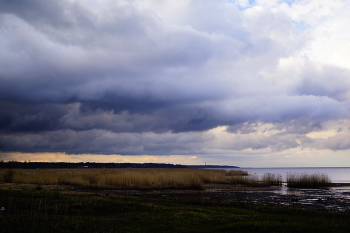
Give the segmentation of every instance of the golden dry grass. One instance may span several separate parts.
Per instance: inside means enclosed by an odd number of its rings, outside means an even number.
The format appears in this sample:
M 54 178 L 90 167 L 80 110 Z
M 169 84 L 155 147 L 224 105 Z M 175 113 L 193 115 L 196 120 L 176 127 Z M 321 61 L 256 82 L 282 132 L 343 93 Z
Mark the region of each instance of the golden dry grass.
M 329 178 L 327 174 L 322 173 L 314 174 L 299 174 L 289 173 L 291 174 L 287 174 L 287 186 L 290 187 L 315 187 L 319 186 L 328 185 L 331 183 L 331 179 Z
M 186 168 L 171 169 L 151 168 L 128 168 L 124 169 L 0 169 L 0 182 L 24 184 L 52 185 L 61 184 L 86 187 L 99 189 L 103 188 L 118 189 L 201 189 L 203 184 L 225 184 L 255 186 L 269 186 L 282 184 L 282 177 L 280 174 L 266 173 L 261 177 L 249 175 L 246 171 L 235 170 L 225 171 L 225 170 Z M 317 186 L 332 183 L 326 174 L 320 174 L 306 175 L 288 174 L 287 179 L 287 184 L 289 187 L 298 186 Z
M 100 188 L 118 188 L 125 189 L 127 188 L 140 189 L 200 189 L 204 183 L 230 183 L 234 180 L 247 175 L 246 172 L 234 170 L 234 171 L 200 169 L 154 169 L 146 168 L 144 169 L 13 169 L 0 171 L 0 182 L 26 183 L 31 184 L 64 184 L 91 187 Z
M 270 173 L 265 173 L 262 177 L 261 182 L 266 185 L 274 185 L 281 186 L 282 184 L 282 175 L 278 174 Z

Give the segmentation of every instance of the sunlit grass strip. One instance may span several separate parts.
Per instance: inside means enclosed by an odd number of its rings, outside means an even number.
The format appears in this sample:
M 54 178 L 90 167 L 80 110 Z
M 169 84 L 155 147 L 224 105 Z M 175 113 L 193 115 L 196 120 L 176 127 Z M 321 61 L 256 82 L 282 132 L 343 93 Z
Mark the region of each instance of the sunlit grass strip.
M 103 188 L 120 189 L 201 189 L 203 184 L 213 183 L 220 184 L 246 185 L 249 186 L 279 186 L 283 183 L 281 174 L 265 173 L 260 180 L 258 176 L 250 175 L 245 171 L 233 170 L 229 171 L 210 169 L 190 169 L 186 168 L 173 169 L 141 168 L 139 169 L 4 169 L 0 170 L 0 182 L 11 183 L 15 183 L 51 185 L 59 185 L 64 184 L 99 189 Z M 287 187 L 316 187 L 330 184 L 331 181 L 326 174 L 314 174 L 310 175 L 304 174 L 287 174 Z
M 290 187 L 307 187 L 309 188 L 323 186 L 331 184 L 331 180 L 328 176 L 328 175 L 323 173 L 313 174 L 298 174 L 291 173 L 287 174 L 287 186 Z
M 201 189 L 203 183 L 220 183 L 224 184 L 231 183 L 233 179 L 239 179 L 238 177 L 247 175 L 246 172 L 236 170 L 232 171 L 204 169 L 156 169 L 146 168 L 144 169 L 14 169 L 0 170 L 0 182 L 15 183 L 40 184 L 46 185 L 49 184 L 63 184 L 81 186 L 92 188 L 107 188 L 130 189 Z

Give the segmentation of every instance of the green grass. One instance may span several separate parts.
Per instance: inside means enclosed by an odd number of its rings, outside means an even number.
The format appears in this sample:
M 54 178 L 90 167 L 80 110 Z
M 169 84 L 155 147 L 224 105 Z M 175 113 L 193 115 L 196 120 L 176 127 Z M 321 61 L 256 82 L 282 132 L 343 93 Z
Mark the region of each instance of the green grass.
M 285 207 L 233 204 L 204 204 L 126 197 L 118 197 L 109 195 L 79 194 L 64 194 L 45 190 L 25 189 L 0 189 L 0 207 L 3 206 L 7 209 L 0 214 L 0 232 L 4 233 L 11 232 L 33 232 L 37 233 L 44 232 L 140 232 L 241 232 L 315 232 L 319 233 L 326 232 L 350 232 L 350 215 L 344 214 L 318 212 Z

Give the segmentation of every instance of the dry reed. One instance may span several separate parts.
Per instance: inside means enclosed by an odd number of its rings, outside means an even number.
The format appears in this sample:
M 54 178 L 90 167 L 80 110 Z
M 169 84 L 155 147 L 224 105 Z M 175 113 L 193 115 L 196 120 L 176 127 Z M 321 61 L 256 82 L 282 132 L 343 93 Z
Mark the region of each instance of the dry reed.
M 278 174 L 270 173 L 265 173 L 262 177 L 261 182 L 263 185 L 268 186 L 272 185 L 277 186 L 281 186 L 282 184 L 282 175 Z
M 298 174 L 290 173 L 288 174 L 287 175 L 287 186 L 290 187 L 315 187 L 328 185 L 332 182 L 331 181 L 327 174 L 322 173 L 314 174 Z
M 229 171 L 210 169 L 194 169 L 184 168 L 174 169 L 128 168 L 126 169 L 0 169 L 0 182 L 13 183 L 18 183 L 46 185 L 50 184 L 59 185 L 64 184 L 98 189 L 102 188 L 119 189 L 201 189 L 203 184 L 209 183 L 243 185 L 252 186 L 261 186 L 282 185 L 282 176 L 279 174 L 267 173 L 263 175 L 261 179 L 257 176 L 248 175 L 246 171 L 234 170 Z M 311 175 L 303 174 L 287 174 L 287 187 L 312 187 L 326 185 L 332 183 L 326 174 L 315 174 Z
M 212 170 L 206 169 L 149 169 L 140 169 L 39 169 L 13 169 L 0 171 L 0 182 L 26 183 L 31 184 L 63 184 L 81 186 L 92 188 L 109 188 L 132 189 L 200 189 L 204 183 L 231 183 L 232 178 L 241 176 L 248 173 L 241 171 Z M 8 178 L 10 173 L 11 179 Z

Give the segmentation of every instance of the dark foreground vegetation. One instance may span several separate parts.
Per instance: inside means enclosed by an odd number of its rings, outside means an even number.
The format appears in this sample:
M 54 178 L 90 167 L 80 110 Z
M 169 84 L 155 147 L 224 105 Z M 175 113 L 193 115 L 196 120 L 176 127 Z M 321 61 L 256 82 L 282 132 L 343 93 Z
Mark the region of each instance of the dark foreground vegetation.
M 225 204 L 215 203 L 197 203 L 190 200 L 179 201 L 169 200 L 159 200 L 121 196 L 93 194 L 68 194 L 45 190 L 24 188 L 10 189 L 0 188 L 0 207 L 5 207 L 0 216 L 0 232 L 4 233 L 11 232 L 85 232 L 198 232 L 276 232 L 280 233 L 287 232 L 350 232 L 350 215 L 346 214 L 321 212 L 284 207 L 240 204 L 236 203 Z

